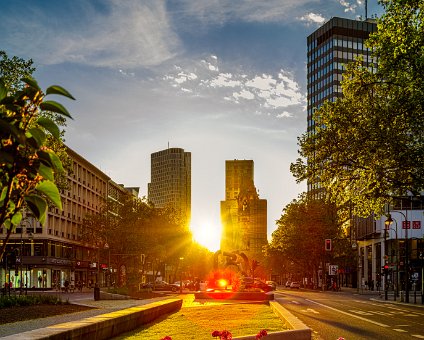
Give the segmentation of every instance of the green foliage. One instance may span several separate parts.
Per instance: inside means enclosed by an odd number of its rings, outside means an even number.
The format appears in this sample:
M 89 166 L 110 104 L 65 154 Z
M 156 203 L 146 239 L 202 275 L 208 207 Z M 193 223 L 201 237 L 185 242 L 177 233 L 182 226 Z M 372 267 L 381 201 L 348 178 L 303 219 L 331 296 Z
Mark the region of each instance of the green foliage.
M 43 304 L 57 305 L 60 304 L 69 304 L 69 301 L 63 301 L 60 297 L 49 295 L 17 295 L 13 296 L 0 296 L 0 308 L 12 307 L 17 306 L 27 306 Z
M 1 259 L 10 233 L 22 218 L 22 210 L 27 207 L 35 217 L 43 224 L 47 215 L 48 200 L 61 209 L 61 201 L 59 192 L 54 181 L 55 175 L 63 171 L 63 167 L 59 158 L 47 145 L 47 136 L 51 130 L 56 137 L 58 128 L 51 119 L 41 119 L 40 114 L 44 101 L 45 95 L 38 85 L 36 81 L 29 77 L 21 79 L 26 86 L 20 90 L 6 87 L 3 78 L 0 78 L 0 92 L 2 96 L 0 103 L 0 124 L 2 128 L 0 132 L 0 186 L 1 190 L 0 203 L 0 225 L 4 225 L 8 231 L 8 236 L 2 247 L 0 254 Z M 50 104 L 50 108 L 60 115 L 69 116 L 68 112 L 63 110 L 61 105 Z M 67 91 L 56 85 L 54 93 L 63 92 L 68 98 Z
M 8 94 L 0 102 L 0 121 L 5 128 L 0 131 L 1 144 L 0 149 L 1 153 L 0 166 L 0 183 L 2 190 L 2 194 L 0 202 L 0 224 L 5 223 L 6 227 L 14 226 L 17 219 L 13 218 L 26 204 L 37 219 L 44 223 L 47 210 L 46 198 L 50 199 L 55 205 L 61 209 L 61 204 L 59 191 L 54 183 L 52 174 L 63 169 L 60 161 L 53 151 L 46 147 L 46 135 L 43 126 L 39 124 L 39 113 L 45 96 L 35 81 L 29 78 L 21 79 L 27 86 L 23 90 L 15 91 L 6 88 L 4 84 L 0 79 L 0 88 Z M 53 127 L 54 123 L 50 121 L 50 129 L 57 130 Z M 47 120 L 41 120 L 44 126 Z
M 10 88 L 12 91 L 24 88 L 24 84 L 20 79 L 31 76 L 35 69 L 33 66 L 32 68 L 33 62 L 31 59 L 27 61 L 15 56 L 10 59 L 7 55 L 5 51 L 0 51 L 0 77 L 3 81 L 6 88 Z M 0 89 L 0 101 L 2 98 Z
M 115 268 L 120 268 L 124 264 L 126 268 L 126 284 L 137 285 L 141 282 L 141 277 L 146 269 L 140 260 L 141 254 L 145 254 L 145 264 L 151 263 L 154 271 L 163 270 L 165 265 L 174 265 L 174 269 L 178 267 L 180 257 L 184 257 L 191 244 L 191 235 L 184 225 L 183 220 L 179 218 L 172 209 L 156 209 L 144 199 L 136 199 L 129 195 L 117 205 L 113 202 L 107 202 L 101 213 L 86 217 L 80 231 L 81 238 L 89 243 L 94 244 L 102 250 L 106 242 L 112 254 L 122 254 L 118 256 L 111 256 L 111 262 Z M 106 252 L 99 252 L 105 262 Z M 114 210 L 114 214 L 109 213 Z
M 339 220 L 334 205 L 327 204 L 320 200 L 310 199 L 307 196 L 303 195 L 286 206 L 281 217 L 277 222 L 278 228 L 272 233 L 272 241 L 266 252 L 270 254 L 277 252 L 286 260 L 295 264 L 297 268 L 301 268 L 306 271 L 311 273 L 317 268 L 324 253 L 324 240 L 327 238 L 343 238 Z
M 408 191 L 418 195 L 424 188 L 424 133 L 423 97 L 424 99 L 424 63 L 423 52 L 424 40 L 423 1 L 382 1 L 386 9 L 386 13 L 378 22 L 378 32 L 371 35 L 367 43 L 378 60 L 378 69 L 374 71 L 363 67 L 360 61 L 348 65 L 342 82 L 343 98 L 333 103 L 328 102 L 315 112 L 313 118 L 317 127 L 315 133 L 305 133 L 299 138 L 300 154 L 303 158 L 291 165 L 291 171 L 298 181 L 307 180 L 311 183 L 320 183 L 325 190 L 328 199 L 342 207 L 351 207 L 354 214 L 365 217 L 373 213 L 380 215 L 384 204 L 390 201 L 393 195 L 405 195 Z M 302 159 L 308 159 L 307 165 Z

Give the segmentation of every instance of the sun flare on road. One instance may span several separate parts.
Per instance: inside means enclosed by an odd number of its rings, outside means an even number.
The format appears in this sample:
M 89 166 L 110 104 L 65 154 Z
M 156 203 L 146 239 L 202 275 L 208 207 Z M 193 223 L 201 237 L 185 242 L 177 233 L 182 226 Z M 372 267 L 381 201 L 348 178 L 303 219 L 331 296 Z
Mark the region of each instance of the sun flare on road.
M 209 221 L 206 221 L 198 223 L 192 223 L 190 228 L 192 232 L 194 240 L 211 251 L 216 251 L 220 248 L 221 226 L 216 224 L 214 224 Z

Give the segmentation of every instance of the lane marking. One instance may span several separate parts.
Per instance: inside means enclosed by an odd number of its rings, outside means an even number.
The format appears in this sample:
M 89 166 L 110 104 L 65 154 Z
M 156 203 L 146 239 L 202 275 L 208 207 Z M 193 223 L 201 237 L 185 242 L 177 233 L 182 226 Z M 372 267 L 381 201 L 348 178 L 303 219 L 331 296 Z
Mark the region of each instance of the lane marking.
M 370 320 L 359 316 L 351 313 L 345 312 L 335 308 L 319 303 L 312 300 L 306 299 L 304 299 L 310 302 L 321 306 L 335 311 L 346 315 L 349 316 L 354 317 L 363 321 L 367 322 L 383 327 L 389 327 L 389 325 L 388 325 Z
M 420 339 L 424 339 L 424 335 L 410 335 L 413 337 L 420 338 Z
M 373 315 L 372 313 L 360 310 L 350 310 L 348 311 L 356 314 L 365 315 Z
M 408 332 L 408 331 L 401 329 L 393 329 L 394 331 L 401 332 Z
M 299 305 L 301 304 L 297 301 L 292 301 L 290 302 L 298 305 Z
M 314 310 L 315 309 L 309 308 L 305 311 L 310 312 L 311 312 L 315 314 L 321 314 L 319 312 Z

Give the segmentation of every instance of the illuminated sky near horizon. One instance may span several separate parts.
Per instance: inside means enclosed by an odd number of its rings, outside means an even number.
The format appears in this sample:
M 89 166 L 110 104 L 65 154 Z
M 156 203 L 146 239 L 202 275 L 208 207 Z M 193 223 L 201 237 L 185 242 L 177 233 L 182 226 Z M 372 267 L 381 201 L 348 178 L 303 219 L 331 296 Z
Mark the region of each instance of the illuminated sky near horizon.
M 219 206 L 225 195 L 225 160 L 252 159 L 255 164 L 255 184 L 261 198 L 268 200 L 268 236 L 276 229 L 275 223 L 285 206 L 306 188 L 306 184 L 297 185 L 288 167 L 297 157 L 297 138 L 306 128 L 306 37 L 331 17 L 337 16 L 355 19 L 365 13 L 363 1 L 325 0 L 269 0 L 265 1 L 201 0 L 61 0 L 0 0 L 1 47 L 10 57 L 14 55 L 26 59 L 32 58 L 37 69 L 35 76 L 43 88 L 53 84 L 61 84 L 77 98 L 75 102 L 61 100 L 75 118 L 68 123 L 65 137 L 67 145 L 110 176 L 115 182 L 140 188 L 141 196 L 147 195 L 147 184 L 150 180 L 150 154 L 170 146 L 182 148 L 192 153 L 192 224 L 195 229 L 207 225 L 214 229 L 220 225 Z M 375 1 L 368 1 L 368 14 L 380 14 L 382 10 Z

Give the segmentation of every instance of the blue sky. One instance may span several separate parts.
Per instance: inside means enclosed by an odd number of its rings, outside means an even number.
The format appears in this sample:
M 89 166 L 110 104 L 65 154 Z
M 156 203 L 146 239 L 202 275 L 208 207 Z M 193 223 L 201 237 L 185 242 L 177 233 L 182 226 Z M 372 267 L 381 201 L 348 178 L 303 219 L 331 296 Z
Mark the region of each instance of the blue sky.
M 240 159 L 253 159 L 255 164 L 255 183 L 261 198 L 268 200 L 268 235 L 272 233 L 285 205 L 305 190 L 305 184 L 297 185 L 288 168 L 297 157 L 297 138 L 306 129 L 306 37 L 330 18 L 336 16 L 355 19 L 365 15 L 364 1 L 326 0 L 176 0 L 169 1 L 153 0 L 0 0 L 0 47 L 11 57 L 32 58 L 37 69 L 35 76 L 43 88 L 53 84 L 62 85 L 76 97 L 76 102 L 62 101 L 74 117 L 68 124 L 65 140 L 69 146 L 107 174 L 117 183 L 140 187 L 141 195 L 147 195 L 147 184 L 150 180 L 150 154 L 170 146 L 183 148 L 192 153 L 192 224 L 194 229 L 207 231 L 206 241 L 218 243 L 210 228 L 219 229 L 219 205 L 225 194 L 225 160 Z M 382 14 L 382 8 L 374 1 L 368 1 L 368 14 Z

